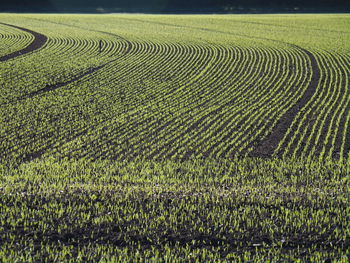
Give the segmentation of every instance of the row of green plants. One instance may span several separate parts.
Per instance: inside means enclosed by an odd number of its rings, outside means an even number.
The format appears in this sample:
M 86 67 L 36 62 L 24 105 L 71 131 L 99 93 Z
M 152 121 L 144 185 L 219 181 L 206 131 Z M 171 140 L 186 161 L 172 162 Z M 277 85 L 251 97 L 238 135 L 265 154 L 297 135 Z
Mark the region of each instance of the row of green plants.
M 210 159 L 204 160 L 196 159 L 184 162 L 135 160 L 131 162 L 57 160 L 53 158 L 47 158 L 20 165 L 16 169 L 9 163 L 0 166 L 0 232 L 1 240 L 0 257 L 3 262 L 44 262 L 53 261 L 76 262 L 132 262 L 148 262 L 152 260 L 170 262 L 245 262 L 249 261 L 260 262 L 290 261 L 297 262 L 319 262 L 327 259 L 333 262 L 347 262 L 350 248 L 349 192 L 350 186 L 350 168 L 348 163 L 309 161 L 297 159 L 282 160 L 274 159 L 238 159 L 227 161 Z
M 317 155 L 320 159 L 329 158 L 348 158 L 348 149 L 344 148 L 349 139 L 346 119 L 349 114 L 349 105 L 350 101 L 349 92 L 349 82 L 348 78 L 349 72 L 348 64 L 345 57 L 338 54 L 329 53 L 324 51 L 317 53 L 318 64 L 320 68 L 320 80 L 317 88 L 317 92 L 304 108 L 299 112 L 292 125 L 287 132 L 276 151 L 277 152 L 283 152 L 285 156 L 291 155 L 296 156 L 304 156 L 305 158 Z
M 20 30 L 0 23 L 0 37 L 1 41 L 0 46 L 0 57 L 5 56 L 16 51 L 23 49 L 27 46 L 33 41 L 34 37 L 30 34 L 26 32 Z
M 350 117 L 348 88 L 349 58 L 349 15 L 299 16 L 221 16 L 81 15 L 14 15 L 0 14 L 1 21 L 28 28 L 48 36 L 48 42 L 42 49 L 1 63 L 0 130 L 0 262 L 232 262 L 349 262 L 350 239 L 349 196 L 350 182 L 348 122 Z M 287 110 L 298 101 L 310 84 L 313 71 L 306 48 L 316 57 L 320 73 L 317 90 L 311 101 L 301 109 L 275 152 L 285 158 L 277 159 L 241 158 L 271 133 Z M 57 89 L 30 96 L 42 88 L 62 83 Z M 0 35 L 5 40 L 19 34 L 6 27 L 9 33 Z M 326 158 L 339 151 L 341 158 Z
M 171 23 L 164 17 L 123 15 L 98 17 L 77 15 L 74 20 L 61 16 L 32 15 L 16 16 L 2 15 L 3 21 L 38 31 L 48 36 L 48 43 L 40 50 L 0 64 L 4 80 L 1 101 L 1 121 L 4 125 L 0 128 L 2 160 L 16 160 L 20 162 L 43 156 L 51 156 L 95 159 L 132 158 L 140 155 L 151 158 L 174 158 L 179 159 L 197 157 L 231 158 L 235 155 L 250 154 L 274 130 L 280 119 L 302 96 L 310 84 L 313 69 L 307 54 L 302 48 L 308 48 L 317 58 L 321 74 L 317 90 L 312 100 L 301 108 L 275 152 L 279 155 L 312 157 L 316 155 L 321 158 L 332 157 L 348 158 L 348 94 L 348 68 L 346 48 L 340 40 L 328 51 L 320 51 L 324 44 L 316 42 L 312 34 L 310 42 L 320 48 L 312 50 L 298 34 L 303 31 L 294 32 L 295 38 L 286 39 L 282 36 L 271 34 L 269 27 L 278 27 L 276 18 L 262 16 L 262 20 L 270 20 L 275 23 L 256 22 L 254 17 L 237 21 L 235 17 L 227 18 L 212 16 L 212 23 L 199 25 L 204 20 L 191 16 L 187 18 L 174 16 Z M 230 27 L 236 21 L 240 26 L 244 22 L 251 31 Z M 265 37 L 251 27 L 254 23 L 265 30 Z M 50 86 L 59 85 L 54 91 L 35 93 Z M 317 18 L 321 24 L 331 18 L 326 16 Z M 307 20 L 306 16 L 297 18 L 296 23 Z M 314 32 L 313 25 L 306 24 L 310 27 L 306 32 Z M 107 22 L 111 27 L 102 27 Z M 339 33 L 344 28 L 339 24 Z

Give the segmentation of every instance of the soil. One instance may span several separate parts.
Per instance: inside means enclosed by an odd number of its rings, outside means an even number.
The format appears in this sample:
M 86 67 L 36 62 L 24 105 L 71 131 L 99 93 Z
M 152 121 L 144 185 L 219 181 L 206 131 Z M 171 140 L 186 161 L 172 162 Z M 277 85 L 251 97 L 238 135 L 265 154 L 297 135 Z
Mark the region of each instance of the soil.
M 44 35 L 26 28 L 21 27 L 0 22 L 0 24 L 1 24 L 15 28 L 29 33 L 33 35 L 35 37 L 34 38 L 33 42 L 23 49 L 14 52 L 1 57 L 0 56 L 0 61 L 3 62 L 16 57 L 32 52 L 39 49 L 43 47 L 47 41 L 47 36 Z
M 306 105 L 316 91 L 317 87 L 320 77 L 320 72 L 315 56 L 309 51 L 300 47 L 297 47 L 301 50 L 306 53 L 309 58 L 311 62 L 312 74 L 311 80 L 309 85 L 305 92 L 299 100 L 281 117 L 277 125 L 273 130 L 254 150 L 251 155 L 255 156 L 265 157 L 273 155 L 273 154 L 279 143 L 283 138 L 298 112 L 302 108 Z

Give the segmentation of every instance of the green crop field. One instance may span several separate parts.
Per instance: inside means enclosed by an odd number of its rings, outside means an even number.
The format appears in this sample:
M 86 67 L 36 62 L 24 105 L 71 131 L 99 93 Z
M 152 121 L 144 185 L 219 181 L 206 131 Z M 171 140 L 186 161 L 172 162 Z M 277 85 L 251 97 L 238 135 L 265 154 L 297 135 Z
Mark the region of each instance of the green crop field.
M 0 14 L 0 261 L 11 262 L 270 262 L 349 262 L 350 251 L 350 14 L 256 15 L 163 15 L 123 14 L 91 15 Z

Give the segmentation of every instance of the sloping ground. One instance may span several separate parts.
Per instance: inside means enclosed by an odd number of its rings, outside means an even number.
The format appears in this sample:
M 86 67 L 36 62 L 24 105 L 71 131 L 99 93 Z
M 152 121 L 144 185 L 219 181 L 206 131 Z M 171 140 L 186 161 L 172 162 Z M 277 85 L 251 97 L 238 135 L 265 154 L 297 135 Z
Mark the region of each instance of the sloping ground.
M 15 27 L 0 25 L 9 31 L 0 35 L 6 44 L 18 38 L 18 32 L 22 31 L 23 38 L 0 64 L 0 261 L 9 262 L 17 261 L 136 262 L 148 261 L 175 262 L 280 262 L 314 262 L 327 261 L 348 262 L 350 227 L 349 208 L 350 96 L 349 89 L 350 15 L 258 16 L 165 16 L 131 15 L 90 16 L 80 15 L 1 15 L 0 20 Z
M 1 72 L 4 81 L 0 103 L 2 108 L 1 122 L 6 123 L 0 131 L 2 156 L 1 160 L 20 162 L 46 156 L 99 159 L 132 159 L 138 157 L 157 159 L 175 158 L 184 160 L 197 157 L 230 158 L 234 156 L 298 156 L 326 158 L 348 158 L 350 141 L 348 128 L 349 116 L 349 69 L 346 45 L 350 33 L 343 30 L 341 23 L 332 25 L 336 28 L 327 32 L 329 37 L 341 37 L 344 41 L 339 41 L 327 52 L 324 48 L 328 40 L 324 32 L 305 22 L 301 28 L 280 24 L 276 18 L 271 17 L 269 22 L 219 17 L 212 18 L 212 24 L 199 23 L 198 18 L 174 16 L 172 21 L 163 17 L 141 16 L 108 16 L 103 18 L 78 16 L 71 21 L 63 16 L 28 16 L 17 19 L 19 29 L 29 22 L 30 27 L 39 29 L 31 46 L 39 42 L 43 44 L 43 35 L 48 37 L 46 47 L 32 56 L 21 56 L 9 63 L 2 63 Z M 303 42 L 304 31 L 314 38 L 314 48 L 307 47 Z M 285 32 L 286 37 L 269 33 L 271 28 Z M 102 22 L 111 24 L 109 31 L 100 27 Z M 327 15 L 318 19 L 320 23 L 329 23 Z M 236 28 L 235 24 L 248 27 L 241 31 Z
M 320 163 L 295 160 L 263 160 L 253 159 L 222 161 L 215 160 L 178 162 L 167 161 L 161 162 L 152 161 L 116 162 L 58 161 L 51 158 L 25 164 L 16 169 L 0 167 L 0 234 L 1 238 L 0 259 L 7 262 L 18 261 L 57 261 L 64 262 L 74 259 L 74 262 L 142 262 L 186 262 L 198 260 L 202 262 L 230 262 L 293 261 L 312 262 L 329 261 L 347 262 L 350 248 L 349 165 L 339 162 Z

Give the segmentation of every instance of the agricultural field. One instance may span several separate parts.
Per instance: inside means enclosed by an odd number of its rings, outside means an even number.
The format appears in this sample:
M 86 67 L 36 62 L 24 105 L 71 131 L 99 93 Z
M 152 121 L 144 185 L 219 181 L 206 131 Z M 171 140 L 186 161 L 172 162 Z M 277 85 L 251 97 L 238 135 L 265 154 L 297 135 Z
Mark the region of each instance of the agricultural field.
M 0 261 L 9 262 L 146 262 L 150 261 L 173 262 L 289 262 L 349 262 L 350 247 L 350 14 L 260 15 L 163 15 L 123 14 L 95 15 L 0 14 Z

